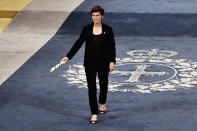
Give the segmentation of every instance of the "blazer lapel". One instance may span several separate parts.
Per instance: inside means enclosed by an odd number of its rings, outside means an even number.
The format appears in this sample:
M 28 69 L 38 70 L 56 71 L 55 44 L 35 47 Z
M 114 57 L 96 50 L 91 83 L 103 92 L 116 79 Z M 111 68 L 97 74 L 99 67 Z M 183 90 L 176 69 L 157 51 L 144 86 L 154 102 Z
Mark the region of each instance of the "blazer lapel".
M 93 33 L 93 27 L 94 23 L 92 22 L 90 26 L 90 32 L 92 36 Z
M 92 41 L 93 35 L 93 22 L 92 22 L 89 27 L 88 30 L 87 34 L 88 32 L 88 38 L 91 42 Z
M 101 21 L 102 25 L 102 35 L 106 35 L 104 34 L 106 33 L 104 25 Z

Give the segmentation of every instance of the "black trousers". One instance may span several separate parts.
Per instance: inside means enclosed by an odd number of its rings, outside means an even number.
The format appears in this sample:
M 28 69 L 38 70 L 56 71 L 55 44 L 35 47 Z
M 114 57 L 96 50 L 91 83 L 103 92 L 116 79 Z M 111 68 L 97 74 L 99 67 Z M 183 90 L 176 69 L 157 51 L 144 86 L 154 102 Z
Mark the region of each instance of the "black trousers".
M 96 79 L 97 74 L 98 72 L 99 84 L 100 88 L 99 101 L 100 104 L 105 104 L 107 99 L 108 84 L 108 80 L 109 70 L 110 70 L 108 64 L 107 66 L 97 67 L 85 67 L 86 76 L 88 88 L 89 103 L 91 112 L 93 114 L 98 114 L 98 107 L 97 96 Z

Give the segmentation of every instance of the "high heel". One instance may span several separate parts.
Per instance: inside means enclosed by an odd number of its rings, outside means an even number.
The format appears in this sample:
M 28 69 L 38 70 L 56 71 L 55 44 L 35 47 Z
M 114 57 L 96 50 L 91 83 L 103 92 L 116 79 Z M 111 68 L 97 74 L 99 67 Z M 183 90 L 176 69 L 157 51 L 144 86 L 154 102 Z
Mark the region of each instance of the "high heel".
M 97 122 L 97 117 L 96 115 L 96 120 L 90 120 L 90 124 L 96 124 Z
M 97 120 L 92 120 L 91 119 L 90 124 L 96 124 L 97 122 Z
M 106 113 L 106 105 L 105 104 L 101 104 L 100 108 L 99 113 L 102 114 Z
M 106 110 L 99 110 L 100 114 L 102 114 L 106 113 Z

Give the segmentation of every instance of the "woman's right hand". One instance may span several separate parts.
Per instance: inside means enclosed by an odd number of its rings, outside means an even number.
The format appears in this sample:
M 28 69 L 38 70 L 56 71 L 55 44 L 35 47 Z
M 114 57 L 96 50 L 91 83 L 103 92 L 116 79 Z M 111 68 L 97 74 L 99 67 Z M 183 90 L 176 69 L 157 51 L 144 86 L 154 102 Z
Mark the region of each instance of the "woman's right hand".
M 68 57 L 65 57 L 61 59 L 60 63 L 63 62 L 64 62 L 65 65 L 66 63 L 69 59 Z

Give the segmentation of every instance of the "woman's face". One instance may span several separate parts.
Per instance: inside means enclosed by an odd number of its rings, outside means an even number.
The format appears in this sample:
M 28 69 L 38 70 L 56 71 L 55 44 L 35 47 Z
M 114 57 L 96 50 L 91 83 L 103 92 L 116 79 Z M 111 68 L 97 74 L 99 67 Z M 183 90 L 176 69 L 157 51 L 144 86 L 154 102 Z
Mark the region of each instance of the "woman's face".
M 101 22 L 103 17 L 100 13 L 101 12 L 93 12 L 92 15 L 92 19 L 95 24 L 100 23 Z

